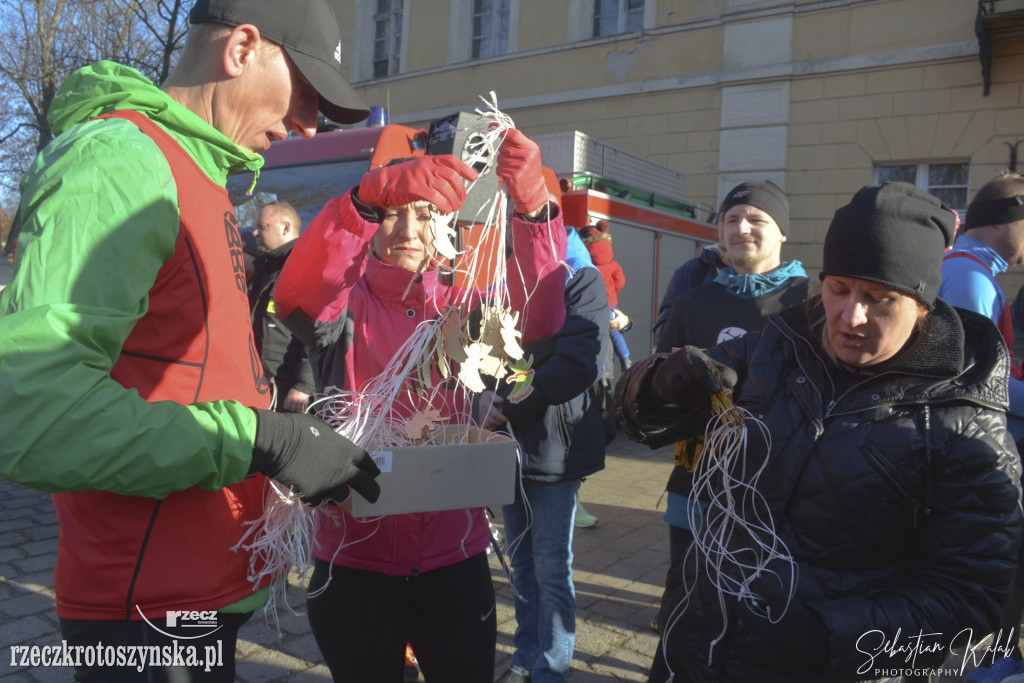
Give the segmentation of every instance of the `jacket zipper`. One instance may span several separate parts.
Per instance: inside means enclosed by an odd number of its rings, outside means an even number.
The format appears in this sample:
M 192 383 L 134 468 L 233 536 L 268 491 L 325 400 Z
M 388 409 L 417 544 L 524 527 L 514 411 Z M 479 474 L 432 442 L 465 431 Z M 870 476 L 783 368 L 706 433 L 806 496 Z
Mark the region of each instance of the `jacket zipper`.
M 884 474 L 911 503 L 913 511 L 912 529 L 917 529 L 919 522 L 920 502 L 916 496 L 912 493 L 910 486 L 899 474 L 897 470 L 890 466 L 878 453 L 874 448 L 864 449 L 865 456 L 877 465 L 877 466 Z

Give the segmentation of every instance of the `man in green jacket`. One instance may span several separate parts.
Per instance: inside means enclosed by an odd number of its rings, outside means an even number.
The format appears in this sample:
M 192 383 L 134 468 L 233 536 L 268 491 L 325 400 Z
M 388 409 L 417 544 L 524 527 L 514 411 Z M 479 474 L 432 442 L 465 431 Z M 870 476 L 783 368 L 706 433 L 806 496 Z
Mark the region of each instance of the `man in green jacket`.
M 251 581 L 264 567 L 244 550 L 234 550 L 249 523 L 262 516 L 267 476 L 293 488 L 307 503 L 346 499 L 350 487 L 376 501 L 378 471 L 368 454 L 310 415 L 267 412 L 269 397 L 252 341 L 237 221 L 223 186 L 229 173 L 247 169 L 257 176 L 263 160 L 256 152 L 293 132 L 308 138 L 315 133 L 318 109 L 334 120 L 352 124 L 370 113 L 341 76 L 339 28 L 326 0 L 199 0 L 191 14 L 191 29 L 177 69 L 160 89 L 130 68 L 102 61 L 77 71 L 63 84 L 48 115 L 57 138 L 41 152 L 23 179 L 20 215 L 23 223 L 14 278 L 0 298 L 0 476 L 53 494 L 61 531 L 54 581 L 62 633 L 70 645 L 115 647 L 113 659 L 84 657 L 78 664 L 78 680 L 137 680 L 145 669 L 184 668 L 206 680 L 233 680 L 237 628 L 268 599 L 267 579 Z M 183 633 L 197 658 L 159 657 L 140 663 L 134 645 L 168 645 Z

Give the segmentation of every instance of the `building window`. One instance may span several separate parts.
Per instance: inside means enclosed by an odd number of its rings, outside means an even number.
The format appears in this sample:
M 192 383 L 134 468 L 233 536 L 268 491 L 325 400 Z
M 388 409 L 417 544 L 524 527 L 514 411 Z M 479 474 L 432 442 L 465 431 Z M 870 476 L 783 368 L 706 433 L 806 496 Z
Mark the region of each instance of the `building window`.
M 643 26 L 644 12 L 644 0 L 594 0 L 593 23 L 593 36 L 597 37 L 641 30 Z
M 508 52 L 508 43 L 510 27 L 510 10 L 511 0 L 473 0 L 472 39 L 472 58 L 482 58 L 504 54 Z
M 374 79 L 400 73 L 400 63 L 401 33 L 403 16 L 403 0 L 376 0 L 376 6 L 373 19 L 374 25 L 373 72 Z
M 963 221 L 965 216 L 969 197 L 969 164 L 965 162 L 942 162 L 938 163 L 909 163 L 877 166 L 877 179 L 879 183 L 887 181 L 898 181 L 910 183 L 935 196 L 948 206 L 956 210 Z

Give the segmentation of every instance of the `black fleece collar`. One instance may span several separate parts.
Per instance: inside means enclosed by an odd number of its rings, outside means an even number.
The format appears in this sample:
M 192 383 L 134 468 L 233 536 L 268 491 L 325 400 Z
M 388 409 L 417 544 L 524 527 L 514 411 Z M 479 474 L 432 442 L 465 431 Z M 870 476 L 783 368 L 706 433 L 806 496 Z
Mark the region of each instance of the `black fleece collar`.
M 1007 383 L 1010 369 L 1009 353 L 999 331 L 990 319 L 976 312 L 953 307 L 942 299 L 936 299 L 935 307 L 929 315 L 926 331 L 890 363 L 885 366 L 885 376 L 931 378 L 917 390 L 901 388 L 901 395 L 908 396 L 920 390 L 930 400 L 949 399 L 978 401 L 987 406 L 1006 409 L 1009 400 Z M 803 338 L 815 355 L 827 366 L 835 367 L 822 350 L 820 339 L 824 320 L 823 308 L 818 295 L 801 305 L 791 307 L 776 317 L 780 326 Z M 863 377 L 866 373 L 857 371 Z
M 956 377 L 965 367 L 964 328 L 959 315 L 947 302 L 937 298 L 935 306 L 926 317 L 922 333 L 917 333 L 895 357 L 883 363 L 863 368 L 840 363 L 843 369 L 856 374 L 874 374 L 891 371 L 917 375 Z M 810 341 L 816 352 L 827 358 L 821 342 L 822 332 L 825 322 L 824 308 L 818 296 L 808 300 L 806 307 L 797 307 L 781 314 L 787 323 L 799 334 Z

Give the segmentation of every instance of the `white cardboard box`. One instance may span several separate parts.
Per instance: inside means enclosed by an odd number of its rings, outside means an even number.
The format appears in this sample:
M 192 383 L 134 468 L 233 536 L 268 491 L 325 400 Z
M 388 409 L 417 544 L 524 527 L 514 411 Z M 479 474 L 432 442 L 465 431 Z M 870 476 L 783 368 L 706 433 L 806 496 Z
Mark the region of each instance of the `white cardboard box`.
M 380 495 L 376 503 L 370 503 L 355 491 L 351 497 L 351 514 L 356 517 L 371 517 L 396 514 L 470 508 L 513 503 L 515 497 L 518 445 L 512 438 L 475 428 L 469 428 L 470 443 L 455 445 L 429 445 L 393 448 L 370 452 L 382 472 L 376 479 L 380 487 Z M 446 433 L 465 433 L 466 427 L 447 426 Z

